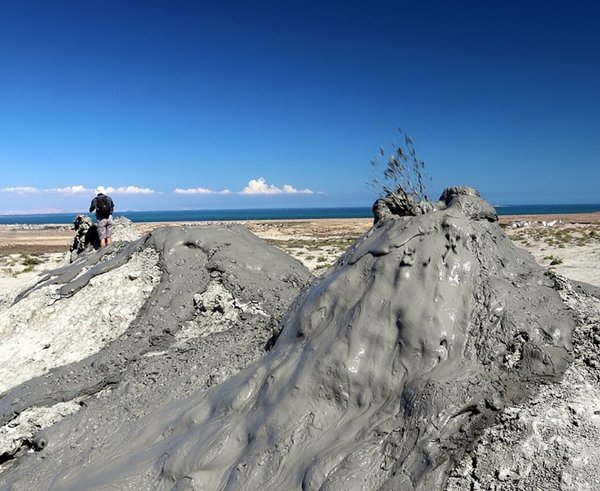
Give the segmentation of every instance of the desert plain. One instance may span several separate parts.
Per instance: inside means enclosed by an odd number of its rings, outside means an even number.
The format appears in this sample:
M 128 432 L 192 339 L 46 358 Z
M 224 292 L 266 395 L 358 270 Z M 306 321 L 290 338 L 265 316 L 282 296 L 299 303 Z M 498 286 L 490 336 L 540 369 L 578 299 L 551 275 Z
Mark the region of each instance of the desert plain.
M 585 282 L 600 287 L 600 212 L 592 213 L 549 215 L 507 215 L 499 217 L 499 221 L 507 234 L 518 246 L 528 251 L 539 264 L 573 280 Z M 272 245 L 278 247 L 302 262 L 310 271 L 317 275 L 324 273 L 351 244 L 371 227 L 373 220 L 365 218 L 348 219 L 268 220 L 240 222 L 252 232 Z M 11 290 L 21 288 L 43 273 L 57 267 L 63 260 L 74 234 L 70 224 L 54 225 L 0 225 L 0 296 Z M 162 226 L 199 225 L 207 226 L 218 222 L 143 222 L 132 224 L 142 235 Z

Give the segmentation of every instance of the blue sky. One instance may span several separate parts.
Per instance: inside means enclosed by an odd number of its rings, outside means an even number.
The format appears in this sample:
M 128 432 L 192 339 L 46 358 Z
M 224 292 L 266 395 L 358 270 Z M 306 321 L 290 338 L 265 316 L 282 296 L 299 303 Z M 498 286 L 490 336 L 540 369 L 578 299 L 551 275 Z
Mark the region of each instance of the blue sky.
M 600 193 L 600 2 L 486 2 L 325 2 L 77 1 L 0 2 L 0 213 L 85 210 L 98 185 L 110 192 L 120 210 L 342 206 L 370 206 L 377 194 L 365 184 L 371 180 L 370 160 L 398 139 L 398 126 L 409 132 L 432 180 L 428 190 L 433 199 L 449 185 L 471 185 L 493 204 L 560 203 L 599 203 Z

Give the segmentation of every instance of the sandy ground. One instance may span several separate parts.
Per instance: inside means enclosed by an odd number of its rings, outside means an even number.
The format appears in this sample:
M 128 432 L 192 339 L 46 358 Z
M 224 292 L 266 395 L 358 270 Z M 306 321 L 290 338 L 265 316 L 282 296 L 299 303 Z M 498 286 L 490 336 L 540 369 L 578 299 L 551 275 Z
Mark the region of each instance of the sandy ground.
M 531 253 L 540 265 L 548 267 L 559 274 L 574 280 L 585 282 L 600 287 L 600 212 L 592 213 L 564 215 L 510 216 L 500 218 L 500 223 L 504 225 L 509 236 L 519 246 Z
M 550 268 L 566 277 L 600 286 L 600 213 L 567 215 L 509 216 L 499 217 L 507 233 L 518 245 L 531 253 L 539 264 Z M 284 250 L 301 261 L 317 275 L 325 271 L 355 240 L 369 229 L 372 223 L 372 219 L 317 219 L 319 220 L 255 221 L 243 222 L 250 230 L 270 243 Z M 60 225 L 0 225 L 0 297 L 11 290 L 22 288 L 41 274 L 58 266 L 63 260 L 73 236 L 70 224 Z M 138 223 L 134 226 L 143 234 L 163 225 L 178 226 L 182 223 Z M 192 225 L 207 225 L 214 222 L 197 222 Z

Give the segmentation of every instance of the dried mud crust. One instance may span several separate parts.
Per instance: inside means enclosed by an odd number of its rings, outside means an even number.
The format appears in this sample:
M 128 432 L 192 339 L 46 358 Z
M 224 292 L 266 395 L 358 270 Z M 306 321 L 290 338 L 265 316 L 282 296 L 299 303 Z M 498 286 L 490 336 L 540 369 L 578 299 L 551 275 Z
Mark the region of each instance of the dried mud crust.
M 600 489 L 600 444 L 600 295 L 598 290 L 585 285 L 577 285 L 560 276 L 557 280 L 560 295 L 578 320 L 573 333 L 574 359 L 559 384 L 542 386 L 540 392 L 532 400 L 505 409 L 498 417 L 496 424 L 488 428 L 451 473 L 446 491 L 477 490 L 535 491 L 539 490 L 560 491 L 595 491 Z
M 101 312 L 102 297 L 97 298 L 94 283 L 106 289 L 121 308 L 132 308 L 132 293 L 121 287 L 114 274 L 124 271 L 123 282 L 150 293 L 125 331 L 110 334 L 113 338 L 98 346 L 94 354 L 80 353 L 82 360 L 56 365 L 43 375 L 30 378 L 5 391 L 0 399 L 0 438 L 6 432 L 6 441 L 0 443 L 0 488 L 7 486 L 15 489 L 50 488 L 57 470 L 74 462 L 88 461 L 90 455 L 105 446 L 154 408 L 176 400 L 194 391 L 203 390 L 229 377 L 263 355 L 270 339 L 278 332 L 281 316 L 297 293 L 312 277 L 302 265 L 239 226 L 159 229 L 137 241 L 114 245 L 100 251 L 84 253 L 72 264 L 50 273 L 37 284 L 22 293 L 4 314 L 19 322 L 26 318 L 27 304 L 53 291 L 51 306 L 41 302 L 35 314 L 53 319 L 50 308 L 77 317 L 77 305 Z M 142 256 L 148 271 L 158 264 L 158 275 L 148 275 L 134 266 Z M 46 348 L 40 347 L 40 361 L 48 363 L 47 354 L 55 347 L 53 342 Z M 38 436 L 47 442 L 42 451 L 31 444 Z M 81 408 L 76 412 L 65 412 L 62 401 Z M 68 344 L 68 350 L 78 352 L 78 342 Z M 194 298 L 211 299 L 200 306 Z M 216 285 L 220 297 L 210 296 Z M 52 464 L 44 458 L 52 455 Z M 22 414 L 33 414 L 25 420 Z
M 372 219 L 320 219 L 314 220 L 258 221 L 251 221 L 239 222 L 246 228 L 272 245 L 276 246 L 301 262 L 313 273 L 319 275 L 324 274 L 347 249 L 361 236 L 368 231 L 372 224 Z M 136 224 L 141 231 L 149 231 L 157 226 L 150 223 Z
M 102 349 L 119 336 L 125 333 L 160 279 L 160 271 L 158 267 L 158 254 L 152 249 L 146 249 L 131 254 L 127 263 L 91 278 L 85 292 L 79 290 L 71 295 L 61 297 L 60 284 L 44 282 L 42 287 L 34 288 L 30 294 L 15 303 L 12 308 L 0 314 L 0 359 L 11 361 L 0 366 L 0 394 L 25 381 L 47 373 L 53 368 L 81 360 Z

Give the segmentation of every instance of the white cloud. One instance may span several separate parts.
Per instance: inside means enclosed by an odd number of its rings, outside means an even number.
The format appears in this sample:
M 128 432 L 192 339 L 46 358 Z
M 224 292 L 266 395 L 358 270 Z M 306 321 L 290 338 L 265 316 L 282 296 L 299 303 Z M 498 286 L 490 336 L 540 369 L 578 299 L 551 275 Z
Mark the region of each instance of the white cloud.
M 177 194 L 188 195 L 202 194 L 204 195 L 221 194 L 231 194 L 231 191 L 227 190 L 227 189 L 219 191 L 209 189 L 200 187 L 194 188 L 177 188 L 173 191 Z
M 314 194 L 315 192 L 309 189 L 299 190 L 289 184 L 285 184 L 282 189 L 268 184 L 262 176 L 257 179 L 253 179 L 249 181 L 247 186 L 241 191 L 241 194 L 310 194 Z
M 98 192 L 102 192 L 107 194 L 124 195 L 141 195 L 154 194 L 157 192 L 150 188 L 144 188 L 136 186 L 109 187 L 99 186 L 96 188 L 87 188 L 82 185 L 73 185 L 68 187 L 38 189 L 38 188 L 26 186 L 18 187 L 7 187 L 0 189 L 1 192 L 24 194 L 43 193 L 49 193 L 66 195 L 83 194 L 95 194 Z
M 18 186 L 16 187 L 6 187 L 1 189 L 0 191 L 8 193 L 27 194 L 31 194 L 36 193 L 40 190 L 34 187 L 24 186 Z
M 124 195 L 141 195 L 154 194 L 157 192 L 150 188 L 141 188 L 137 186 L 124 186 L 115 188 L 111 187 L 98 186 L 96 189 L 96 192 L 101 192 L 105 194 Z
M 268 184 L 262 176 L 257 179 L 251 179 L 246 186 L 242 190 L 235 193 L 227 189 L 223 190 L 214 190 L 207 188 L 200 187 L 190 188 L 177 188 L 172 191 L 176 194 L 185 195 L 204 195 L 227 194 L 258 195 L 292 194 L 316 194 L 315 190 L 305 189 L 300 190 L 291 185 L 286 184 L 281 188 Z
M 76 213 L 74 214 L 80 213 L 80 210 L 69 210 L 54 208 L 33 208 L 35 209 L 19 210 L 15 210 L 0 212 L 0 216 L 24 215 L 35 214 L 46 214 L 69 213 Z
M 88 189 L 81 185 L 76 185 L 60 188 L 53 188 L 45 189 L 44 192 L 52 193 L 67 194 L 65 195 L 75 194 L 90 193 L 94 191 L 89 189 Z
M 306 188 L 302 190 L 299 190 L 290 185 L 287 184 L 283 186 L 283 192 L 287 194 L 315 194 L 315 191 Z
M 261 177 L 257 179 L 253 179 L 249 181 L 247 186 L 241 191 L 241 194 L 281 194 L 284 192 L 282 190 L 272 185 L 267 184 L 264 178 Z

